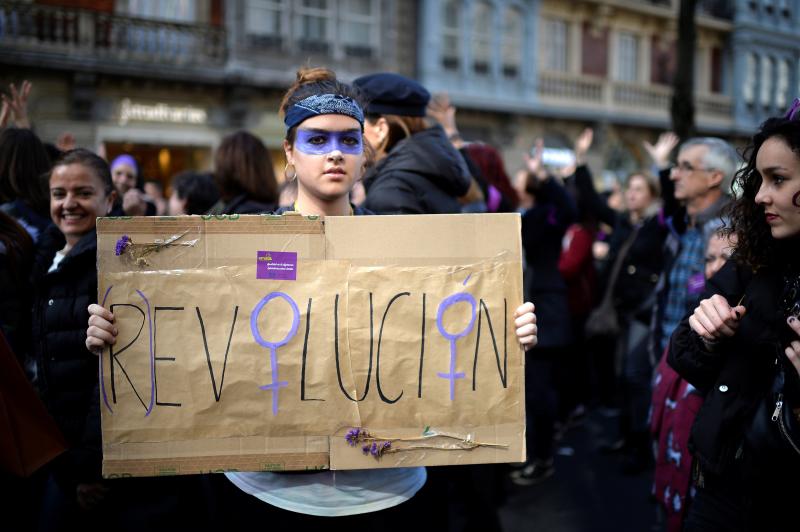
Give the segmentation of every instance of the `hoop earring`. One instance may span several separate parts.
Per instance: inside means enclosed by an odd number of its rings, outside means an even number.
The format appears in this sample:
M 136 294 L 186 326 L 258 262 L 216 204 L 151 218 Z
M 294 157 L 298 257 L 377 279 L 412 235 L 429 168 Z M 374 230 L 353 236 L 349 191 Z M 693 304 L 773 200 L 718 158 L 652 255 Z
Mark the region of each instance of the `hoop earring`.
M 294 180 L 296 177 L 296 170 L 295 166 L 291 163 L 287 163 L 284 169 L 284 176 L 287 182 Z M 290 175 L 289 168 L 291 165 L 291 173 Z

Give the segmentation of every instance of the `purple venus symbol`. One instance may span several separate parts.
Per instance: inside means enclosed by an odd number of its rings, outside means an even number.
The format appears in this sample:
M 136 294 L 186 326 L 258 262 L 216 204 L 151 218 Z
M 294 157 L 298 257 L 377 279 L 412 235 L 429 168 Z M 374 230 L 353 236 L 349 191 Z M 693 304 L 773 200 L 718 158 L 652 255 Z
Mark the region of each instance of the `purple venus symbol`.
M 278 398 L 279 388 L 288 386 L 288 381 L 278 381 L 277 349 L 286 344 L 293 338 L 297 331 L 299 320 L 299 311 L 297 306 L 293 299 L 285 293 L 279 292 L 272 292 L 266 296 L 256 305 L 251 314 L 250 322 L 252 335 L 258 344 L 270 350 L 270 358 L 272 382 L 266 385 L 258 387 L 262 390 L 272 390 L 272 410 L 274 416 L 278 411 Z M 276 298 L 282 298 L 290 305 L 293 314 L 291 327 L 287 335 L 279 342 L 269 342 L 263 339 L 258 328 L 258 318 L 261 312 L 267 303 Z
M 455 380 L 466 378 L 463 372 L 456 373 L 456 359 L 457 355 L 456 344 L 457 339 L 467 335 L 471 332 L 474 324 L 477 306 L 476 302 L 472 295 L 463 292 L 452 295 L 444 299 L 439 306 L 437 314 L 437 326 L 441 335 L 449 340 L 450 344 L 450 360 L 449 373 L 436 373 L 441 378 L 450 380 L 450 398 L 453 402 L 455 393 Z M 464 330 L 456 334 L 451 334 L 446 331 L 443 325 L 442 320 L 445 311 L 451 306 L 462 301 L 470 303 L 471 307 L 470 321 Z

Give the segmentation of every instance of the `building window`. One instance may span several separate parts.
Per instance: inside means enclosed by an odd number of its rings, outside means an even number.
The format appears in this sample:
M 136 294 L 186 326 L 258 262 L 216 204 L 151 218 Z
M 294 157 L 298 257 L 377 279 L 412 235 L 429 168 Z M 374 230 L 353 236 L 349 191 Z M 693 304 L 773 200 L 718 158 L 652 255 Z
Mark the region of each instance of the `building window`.
M 476 3 L 474 11 L 471 40 L 472 46 L 472 52 L 473 68 L 476 74 L 484 75 L 489 73 L 491 61 L 492 47 L 492 33 L 491 29 L 492 25 L 493 11 L 491 5 L 484 1 Z
M 502 71 L 504 76 L 511 78 L 518 77 L 520 69 L 523 43 L 523 16 L 519 9 L 512 7 L 505 9 L 502 39 Z
M 773 73 L 774 67 L 772 58 L 762 56 L 761 60 L 760 93 L 760 103 L 765 107 L 770 105 L 772 101 L 772 93 L 773 89 L 772 84 Z
M 120 2 L 118 8 L 120 11 L 136 17 L 151 19 L 157 19 L 175 22 L 195 22 L 197 18 L 196 2 L 192 0 L 128 0 L 127 5 L 127 9 L 125 9 L 125 2 Z
M 787 60 L 780 60 L 777 64 L 777 69 L 776 92 L 775 102 L 778 109 L 783 109 L 787 105 L 789 97 L 789 65 Z
M 724 88 L 723 83 L 723 50 L 718 47 L 711 48 L 711 91 L 714 93 L 723 93 Z
M 608 57 L 609 53 L 608 44 L 608 37 L 609 33 L 607 28 L 602 28 L 586 20 L 583 25 L 581 39 L 581 70 L 583 74 L 606 78 L 608 74 Z M 654 66 L 657 61 L 653 60 Z
M 371 57 L 374 48 L 373 44 L 376 40 L 374 33 L 380 31 L 376 2 L 372 0 L 340 0 L 339 10 L 343 29 L 342 38 L 345 54 L 352 57 Z
M 755 93 L 757 76 L 756 71 L 757 62 L 754 53 L 747 53 L 745 61 L 745 71 L 743 88 L 742 92 L 744 100 L 747 104 L 752 104 L 755 100 Z
M 568 71 L 568 38 L 567 25 L 566 21 L 558 19 L 550 19 L 544 18 L 540 49 L 543 53 L 543 60 L 542 65 L 545 70 L 565 72 Z
M 639 37 L 635 34 L 628 32 L 619 32 L 617 42 L 617 56 L 616 77 L 617 81 L 634 82 L 638 80 L 639 64 Z
M 461 33 L 460 28 L 460 9 L 459 2 L 455 0 L 448 0 L 443 3 L 442 22 L 442 66 L 448 70 L 457 70 L 459 66 Z
M 294 16 L 295 32 L 298 46 L 302 51 L 315 52 L 329 52 L 328 22 L 331 18 L 330 2 L 326 0 L 301 0 L 295 8 Z
M 164 25 L 159 26 L 138 21 L 133 21 L 123 27 L 124 35 L 123 39 L 129 51 L 178 57 L 191 55 L 196 48 L 203 43 L 198 42 L 198 37 Z M 120 2 L 115 7 L 120 12 L 139 19 L 158 20 L 177 23 L 195 23 L 199 20 L 195 2 L 190 0 L 129 0 Z
M 283 12 L 285 8 L 284 0 L 247 0 L 245 7 L 245 32 L 250 45 L 270 47 L 280 47 L 285 31 L 283 21 Z
M 244 27 L 248 44 L 255 47 L 280 48 L 289 51 L 294 51 L 330 54 L 338 52 L 347 57 L 371 58 L 377 56 L 380 40 L 380 0 L 244 0 Z

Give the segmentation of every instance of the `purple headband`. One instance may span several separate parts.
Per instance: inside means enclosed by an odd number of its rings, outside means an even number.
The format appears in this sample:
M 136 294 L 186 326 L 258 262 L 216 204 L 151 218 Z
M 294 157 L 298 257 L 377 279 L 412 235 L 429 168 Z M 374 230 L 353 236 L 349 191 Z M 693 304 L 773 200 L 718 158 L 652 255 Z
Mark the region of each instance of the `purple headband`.
M 791 106 L 784 117 L 789 120 L 794 120 L 800 118 L 800 98 L 795 98 Z
M 122 154 L 115 158 L 112 162 L 110 166 L 112 171 L 117 166 L 121 164 L 125 164 L 130 166 L 138 172 L 138 167 L 134 158 L 130 155 L 126 154 Z

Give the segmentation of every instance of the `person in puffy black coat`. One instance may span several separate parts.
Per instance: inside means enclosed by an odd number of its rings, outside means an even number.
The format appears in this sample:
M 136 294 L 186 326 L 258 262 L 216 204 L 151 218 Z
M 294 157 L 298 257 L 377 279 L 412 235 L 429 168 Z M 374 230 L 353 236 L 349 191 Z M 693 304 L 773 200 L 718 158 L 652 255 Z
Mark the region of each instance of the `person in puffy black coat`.
M 49 179 L 51 217 L 55 225 L 49 227 L 38 242 L 32 275 L 34 298 L 32 318 L 32 353 L 36 363 L 38 388 L 48 410 L 64 435 L 70 448 L 50 465 L 39 525 L 39 530 L 91 530 L 109 528 L 124 530 L 196 528 L 202 520 L 204 508 L 190 510 L 181 504 L 194 504 L 200 496 L 200 477 L 147 478 L 107 480 L 101 478 L 102 447 L 99 403 L 98 360 L 85 346 L 88 306 L 97 302 L 97 251 L 96 218 L 111 213 L 116 194 L 108 165 L 104 160 L 87 150 L 77 149 L 66 153 L 55 163 Z
M 38 242 L 32 275 L 34 298 L 32 317 L 32 354 L 36 364 L 36 382 L 46 406 L 71 447 L 53 463 L 51 480 L 48 485 L 42 514 L 46 525 L 62 524 L 79 509 L 88 510 L 98 505 L 107 491 L 100 479 L 101 445 L 99 411 L 97 359 L 84 347 L 86 308 L 97 299 L 96 244 L 95 219 L 111 211 L 116 195 L 107 163 L 91 152 L 79 149 L 67 153 L 54 165 L 50 178 L 50 212 L 54 224 L 47 229 Z
M 353 82 L 368 100 L 364 136 L 375 150 L 376 164 L 368 170 L 364 178 L 364 185 L 367 195 L 364 207 L 378 214 L 437 214 L 462 212 L 458 198 L 466 195 L 470 188 L 472 180 L 463 157 L 452 145 L 440 125 L 428 128 L 424 120 L 430 95 L 426 89 L 412 80 L 396 74 L 382 73 L 360 77 Z

